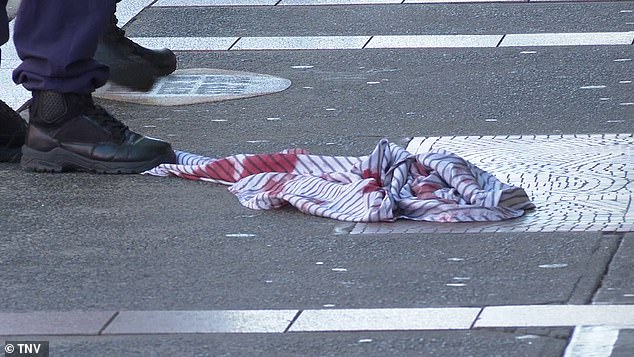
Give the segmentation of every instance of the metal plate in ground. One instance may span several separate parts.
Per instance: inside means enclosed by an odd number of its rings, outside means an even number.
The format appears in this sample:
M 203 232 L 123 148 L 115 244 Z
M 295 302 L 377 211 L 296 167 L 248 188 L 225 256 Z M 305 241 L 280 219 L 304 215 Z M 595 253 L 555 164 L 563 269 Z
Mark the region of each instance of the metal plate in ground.
M 244 98 L 263 95 L 282 91 L 288 88 L 291 84 L 290 80 L 263 74 L 215 69 L 201 68 L 197 69 L 187 69 L 177 70 L 168 76 L 159 78 L 152 89 L 147 92 L 136 92 L 109 82 L 95 92 L 94 96 L 100 98 L 148 105 L 167 106 L 195 104 L 209 102 Z
M 394 223 L 357 223 L 350 234 L 373 233 L 465 233 L 488 232 L 540 232 L 575 231 L 634 232 L 634 134 L 599 134 L 592 135 L 473 136 L 414 138 L 407 147 L 408 151 L 414 154 L 427 152 L 431 148 L 442 148 L 459 155 L 504 181 L 524 188 L 538 208 L 519 218 L 501 222 L 483 223 L 435 223 L 408 221 L 398 221 Z

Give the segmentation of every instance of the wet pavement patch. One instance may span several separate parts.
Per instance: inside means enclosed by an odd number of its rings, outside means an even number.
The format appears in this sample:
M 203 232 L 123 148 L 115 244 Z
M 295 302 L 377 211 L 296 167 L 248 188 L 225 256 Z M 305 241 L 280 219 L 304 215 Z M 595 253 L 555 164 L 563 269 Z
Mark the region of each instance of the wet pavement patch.
M 432 148 L 441 148 L 457 154 L 506 182 L 524 188 L 538 208 L 519 218 L 501 222 L 489 223 L 438 223 L 403 221 L 392 223 L 359 223 L 352 229 L 351 234 L 377 233 L 467 233 L 490 232 L 546 232 L 569 231 L 629 232 L 634 231 L 634 140 L 634 134 L 598 134 L 594 135 L 537 135 L 417 137 L 412 140 L 406 150 L 413 154 L 425 153 Z
M 149 92 L 136 92 L 109 82 L 94 93 L 95 97 L 105 99 L 141 104 L 163 106 L 185 105 L 252 97 L 279 92 L 291 86 L 291 80 L 264 74 L 205 68 L 177 70 L 168 76 L 160 78 Z

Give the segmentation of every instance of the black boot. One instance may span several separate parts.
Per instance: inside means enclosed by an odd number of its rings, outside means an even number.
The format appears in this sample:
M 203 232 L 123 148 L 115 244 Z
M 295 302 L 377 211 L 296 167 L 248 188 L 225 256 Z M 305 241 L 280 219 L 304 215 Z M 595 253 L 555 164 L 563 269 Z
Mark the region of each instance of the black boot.
M 7 104 L 0 100 L 0 162 L 19 162 L 21 154 L 21 148 L 24 143 L 25 139 L 27 125 L 25 121 L 11 108 Z
M 125 37 L 125 31 L 117 27 L 117 19 L 114 14 L 104 34 L 100 39 L 95 56 L 96 60 L 110 67 L 110 80 L 117 84 L 129 87 L 136 90 L 146 91 L 151 89 L 157 77 L 168 75 L 176 69 L 177 62 L 175 54 L 170 49 L 149 49 L 142 46 Z
M 122 123 L 113 117 L 102 107 L 95 105 L 90 95 L 65 94 L 49 91 L 35 91 L 30 109 L 30 120 L 26 142 L 22 150 L 21 166 L 28 170 L 48 172 L 59 172 L 73 170 L 101 173 L 139 173 L 163 163 L 175 163 L 175 155 L 169 143 L 143 136 L 132 131 Z
M 108 39 L 118 41 L 120 46 L 124 47 L 126 52 L 139 56 L 149 62 L 155 69 L 159 76 L 165 76 L 170 74 L 176 70 L 177 64 L 177 60 L 175 55 L 171 50 L 166 48 L 158 49 L 150 49 L 142 46 L 125 37 L 125 31 L 117 26 L 118 20 L 114 14 L 106 32 L 110 35 Z M 107 36 L 103 36 L 105 41 Z

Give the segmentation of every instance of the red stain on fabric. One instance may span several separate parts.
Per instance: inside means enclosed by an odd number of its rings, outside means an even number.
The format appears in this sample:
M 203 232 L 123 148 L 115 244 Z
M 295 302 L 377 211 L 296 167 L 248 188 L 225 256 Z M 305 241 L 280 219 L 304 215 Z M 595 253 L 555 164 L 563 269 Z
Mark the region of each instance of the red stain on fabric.
M 412 190 L 416 197 L 420 199 L 438 199 L 438 197 L 433 193 L 437 190 L 441 188 L 441 186 L 437 184 L 427 183 L 423 183 L 421 184 L 412 186 Z
M 206 165 L 201 169 L 204 175 L 200 175 L 203 177 L 221 180 L 228 182 L 236 182 L 240 177 L 236 167 L 237 166 L 233 157 L 229 157 L 220 159 Z
M 294 177 L 294 175 L 289 174 L 285 175 L 277 175 L 268 179 L 267 180 L 261 190 L 261 191 L 266 192 L 270 196 L 276 196 L 281 193 L 284 189 L 284 184 Z
M 373 179 L 367 181 L 362 190 L 363 193 L 373 192 L 377 191 L 381 189 L 381 178 L 379 173 L 375 171 L 369 169 L 365 169 L 361 174 L 362 178 L 367 179 Z
M 292 173 L 295 169 L 298 159 L 295 154 L 276 153 L 276 154 L 251 155 L 245 157 L 242 163 L 245 172 L 240 176 L 245 177 L 254 174 L 268 172 L 273 172 Z

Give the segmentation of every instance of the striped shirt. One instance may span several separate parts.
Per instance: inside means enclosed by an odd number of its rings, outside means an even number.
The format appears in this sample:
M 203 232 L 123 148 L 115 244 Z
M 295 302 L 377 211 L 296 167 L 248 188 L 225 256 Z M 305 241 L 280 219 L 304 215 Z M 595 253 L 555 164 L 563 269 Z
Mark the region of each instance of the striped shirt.
M 437 222 L 457 222 L 498 221 L 522 216 L 526 210 L 536 208 L 522 188 L 501 182 L 493 175 L 477 167 L 461 157 L 441 149 L 434 149 L 427 153 L 414 155 L 383 138 L 370 155 L 358 157 L 312 155 L 303 150 L 290 150 L 273 154 L 241 154 L 217 159 L 176 151 L 178 164 L 164 164 L 143 173 L 156 176 L 173 176 L 229 185 L 229 191 L 236 195 L 240 203 L 247 207 L 260 210 L 278 208 L 289 204 L 307 214 L 354 222 L 377 222 L 404 219 Z

